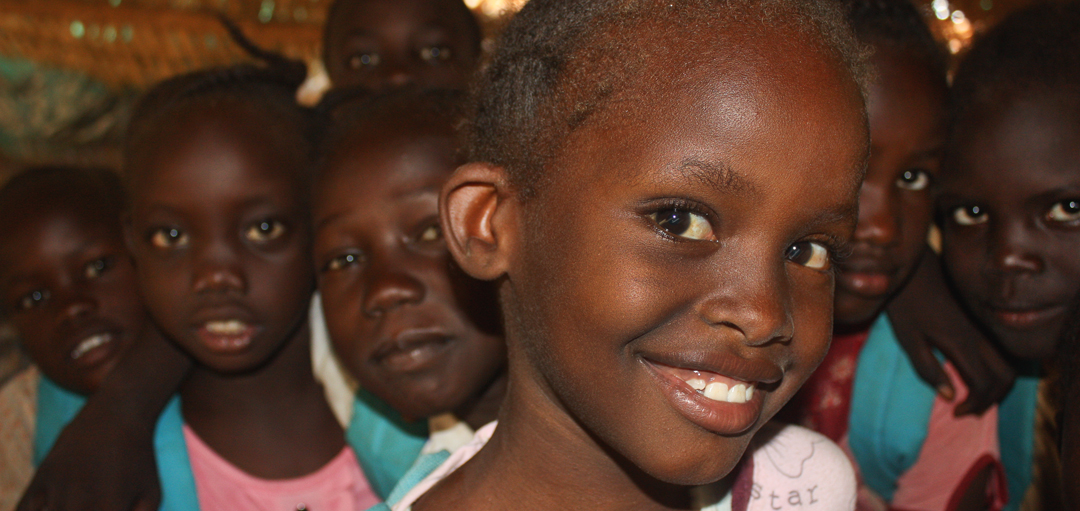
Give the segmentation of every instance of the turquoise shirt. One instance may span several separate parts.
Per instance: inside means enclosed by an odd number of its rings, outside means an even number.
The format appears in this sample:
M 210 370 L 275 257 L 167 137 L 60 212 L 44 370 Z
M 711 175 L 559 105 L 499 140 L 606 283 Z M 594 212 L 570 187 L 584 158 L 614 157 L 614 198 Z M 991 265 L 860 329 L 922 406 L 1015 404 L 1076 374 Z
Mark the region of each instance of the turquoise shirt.
M 183 421 L 178 397 L 174 397 L 168 404 L 159 418 L 155 428 L 154 443 L 155 453 L 162 494 L 160 511 L 186 511 L 198 509 L 196 488 L 182 431 Z M 61 387 L 42 375 L 39 381 L 38 392 L 38 406 L 34 445 L 34 466 L 39 465 L 53 445 L 63 428 L 74 418 L 85 402 L 85 398 Z

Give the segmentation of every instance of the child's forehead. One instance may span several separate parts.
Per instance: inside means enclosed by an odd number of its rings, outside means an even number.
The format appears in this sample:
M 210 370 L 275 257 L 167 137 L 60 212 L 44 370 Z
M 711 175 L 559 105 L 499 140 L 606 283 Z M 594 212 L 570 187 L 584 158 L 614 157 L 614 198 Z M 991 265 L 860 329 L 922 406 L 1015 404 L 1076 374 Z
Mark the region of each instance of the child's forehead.
M 158 128 L 152 136 L 144 137 L 144 146 L 136 148 L 127 170 L 137 188 L 148 183 L 179 178 L 196 178 L 203 171 L 210 171 L 217 166 L 222 173 L 227 167 L 223 163 L 232 163 L 248 170 L 247 175 L 264 179 L 295 180 L 302 169 L 296 168 L 302 164 L 300 143 L 289 138 L 300 134 L 290 134 L 275 126 L 274 118 L 243 106 L 237 102 L 203 103 L 195 102 L 161 120 Z M 137 200 L 143 199 L 136 194 L 133 198 Z
M 119 243 L 122 237 L 120 220 L 117 214 L 110 215 L 78 203 L 76 202 L 54 203 L 50 205 L 26 210 L 25 214 L 8 217 L 9 222 L 0 232 L 0 259 L 3 274 L 9 274 L 28 264 L 39 264 L 42 252 L 72 254 L 102 243 Z
M 810 116 L 832 114 L 838 123 L 836 129 L 861 136 L 852 137 L 852 154 L 863 154 L 865 150 L 865 111 L 858 85 L 840 61 L 805 34 L 776 27 L 731 24 L 727 29 L 706 31 L 691 37 L 668 37 L 654 45 L 642 55 L 637 73 L 628 74 L 629 81 L 611 97 L 606 107 L 595 113 L 594 123 L 601 126 L 596 132 L 617 132 L 619 137 L 644 142 L 655 133 L 655 125 L 662 123 L 675 132 L 700 124 L 703 117 L 715 121 L 712 131 L 718 142 L 734 142 L 754 132 L 759 136 L 780 137 L 770 141 L 779 147 L 785 142 L 779 130 L 760 130 L 769 113 L 786 113 L 771 117 L 773 123 L 801 122 Z M 636 28 L 647 33 L 656 29 L 655 23 L 646 23 Z M 603 58 L 599 65 L 622 65 Z M 586 64 L 581 70 L 592 74 L 597 71 Z M 859 167 L 862 161 L 851 161 L 851 167 Z
M 401 129 L 372 130 L 361 128 L 355 129 L 341 139 L 337 147 L 329 151 L 327 163 L 319 174 L 318 190 L 339 190 L 343 185 L 350 188 L 345 191 L 359 198 L 386 193 L 388 187 L 408 190 L 427 186 L 433 180 L 445 180 L 459 163 L 453 135 L 449 131 L 415 126 L 401 126 Z
M 337 0 L 342 4 L 334 9 L 334 17 L 330 19 L 327 30 L 340 37 L 355 32 L 377 33 L 390 28 L 402 28 L 396 25 L 406 24 L 415 29 L 433 27 L 450 29 L 450 33 L 471 33 L 475 28 L 463 14 L 469 14 L 459 0 Z M 391 21 L 395 26 L 391 27 Z
M 1009 202 L 1033 199 L 1058 190 L 1080 190 L 1080 120 L 1080 101 L 1063 97 L 1055 93 L 1025 95 L 1000 102 L 988 103 L 969 110 L 954 129 L 953 142 L 948 150 L 949 163 L 942 171 L 942 188 L 950 194 L 958 194 L 971 199 Z
M 969 161 L 985 160 L 989 158 L 1009 160 L 1020 165 L 1016 170 L 1021 170 L 1025 161 L 1045 162 L 1075 160 L 1080 153 L 1080 100 L 1070 91 L 1045 90 L 1013 95 L 1000 101 L 987 101 L 972 109 L 960 121 L 954 136 L 957 143 L 953 150 L 962 158 Z

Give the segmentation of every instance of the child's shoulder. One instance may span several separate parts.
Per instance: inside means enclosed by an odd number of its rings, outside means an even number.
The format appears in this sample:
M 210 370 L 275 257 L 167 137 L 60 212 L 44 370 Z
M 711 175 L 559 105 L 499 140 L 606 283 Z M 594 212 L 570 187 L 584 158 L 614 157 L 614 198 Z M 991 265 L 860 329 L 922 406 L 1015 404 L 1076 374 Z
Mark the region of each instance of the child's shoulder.
M 0 387 L 0 510 L 14 509 L 19 497 L 29 483 L 33 474 L 33 442 L 36 424 L 37 392 L 40 375 L 36 367 L 31 366 L 12 377 Z
M 753 475 L 747 510 L 777 509 L 777 505 L 791 507 L 835 510 L 854 509 L 857 489 L 855 472 L 847 456 L 840 447 L 823 435 L 799 426 L 772 422 L 762 427 L 751 444 Z

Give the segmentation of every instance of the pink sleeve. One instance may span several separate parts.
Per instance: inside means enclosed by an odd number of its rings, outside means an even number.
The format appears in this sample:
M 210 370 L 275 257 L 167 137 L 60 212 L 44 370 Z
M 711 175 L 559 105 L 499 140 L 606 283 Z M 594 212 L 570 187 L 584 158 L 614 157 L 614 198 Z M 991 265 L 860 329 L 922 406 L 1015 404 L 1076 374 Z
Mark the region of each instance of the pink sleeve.
M 917 461 L 899 480 L 890 508 L 896 510 L 950 511 L 954 508 L 973 478 L 989 465 L 992 473 L 986 492 L 990 511 L 998 511 L 1004 505 L 1006 493 L 998 440 L 998 410 L 995 405 L 981 416 L 954 417 L 953 409 L 967 397 L 968 390 L 952 365 L 947 363 L 945 368 L 957 392 L 956 400 L 950 402 L 938 397 L 933 406 L 926 439 Z

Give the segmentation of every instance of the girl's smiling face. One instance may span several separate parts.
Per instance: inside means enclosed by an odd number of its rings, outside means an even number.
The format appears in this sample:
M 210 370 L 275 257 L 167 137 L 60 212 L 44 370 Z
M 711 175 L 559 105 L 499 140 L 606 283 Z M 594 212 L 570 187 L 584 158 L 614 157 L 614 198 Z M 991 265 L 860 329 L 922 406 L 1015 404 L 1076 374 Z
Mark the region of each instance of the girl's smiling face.
M 132 161 L 133 205 L 126 229 L 129 244 L 136 259 L 140 285 L 152 316 L 165 333 L 205 366 L 224 373 L 250 371 L 268 360 L 303 325 L 314 283 L 310 260 L 310 232 L 301 179 L 302 151 L 289 145 L 289 135 L 274 130 L 274 120 L 232 100 L 214 104 L 196 103 L 159 131 L 150 147 L 140 148 Z
M 1039 359 L 1053 355 L 1080 283 L 1080 180 L 1080 126 L 1076 121 L 1080 106 L 1074 97 L 1043 92 L 978 109 L 959 121 L 964 128 L 950 145 L 948 170 L 943 174 L 939 214 L 942 225 L 944 258 L 952 278 L 971 312 L 993 332 L 1006 349 L 1016 356 Z
M 448 126 L 445 133 L 415 133 L 420 130 L 383 124 L 378 135 L 372 129 L 348 138 L 344 148 L 332 156 L 319 180 L 314 210 L 315 255 L 324 312 L 331 339 L 344 366 L 369 390 L 407 417 L 422 418 L 455 411 L 467 418 L 461 408 L 474 403 L 505 370 L 506 353 L 497 318 L 497 304 L 490 284 L 470 279 L 452 264 L 439 228 L 437 201 L 439 190 L 456 165 L 454 145 Z
M 944 78 L 935 76 L 929 64 L 910 57 L 895 49 L 878 44 L 872 61 L 878 76 L 869 89 L 868 109 L 871 135 L 871 150 L 867 173 L 860 192 L 859 219 L 852 242 L 852 252 L 841 264 L 837 281 L 835 321 L 843 325 L 865 325 L 880 312 L 889 298 L 905 283 L 925 250 L 927 233 L 932 217 L 931 186 L 937 177 L 945 134 L 944 113 L 946 91 Z
M 551 174 L 532 199 L 508 198 L 505 215 L 494 209 L 491 223 L 505 273 L 501 288 L 510 354 L 510 397 L 503 415 L 525 412 L 570 444 L 558 447 L 583 463 L 626 461 L 660 481 L 686 485 L 712 482 L 730 473 L 754 434 L 791 397 L 825 355 L 831 336 L 834 275 L 831 256 L 849 239 L 856 220 L 858 188 L 868 144 L 863 102 L 856 84 L 837 58 L 826 55 L 796 29 L 731 24 L 719 29 L 648 28 L 641 38 L 674 33 L 651 46 L 643 61 L 648 68 L 570 134 L 545 171 Z M 488 225 L 455 208 L 453 198 L 473 188 L 466 177 L 450 180 L 444 222 L 459 240 L 458 227 Z M 484 244 L 472 241 L 467 251 L 454 242 L 455 256 L 467 267 L 490 277 L 470 262 Z
M 31 206 L 40 213 L 36 216 L 12 214 L 5 217 L 11 224 L 4 232 L 0 246 L 0 279 L 3 283 L 4 309 L 9 312 L 31 357 L 44 373 L 62 386 L 84 394 L 92 393 L 116 363 L 125 348 L 134 342 L 143 327 L 145 315 L 135 281 L 135 272 L 124 246 L 117 211 L 106 214 L 94 210 L 101 205 L 77 203 L 54 207 Z M 41 209 L 52 209 L 47 214 L 40 214 Z

